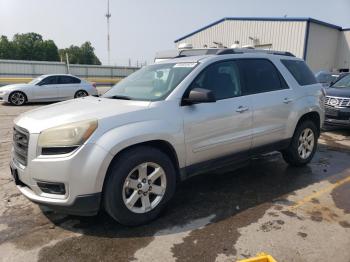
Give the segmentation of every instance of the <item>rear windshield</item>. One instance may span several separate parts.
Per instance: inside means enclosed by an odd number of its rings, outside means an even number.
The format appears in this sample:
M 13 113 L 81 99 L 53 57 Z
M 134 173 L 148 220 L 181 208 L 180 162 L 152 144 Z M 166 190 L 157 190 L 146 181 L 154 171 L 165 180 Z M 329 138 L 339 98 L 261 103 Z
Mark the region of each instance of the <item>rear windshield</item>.
M 298 84 L 302 86 L 309 85 L 317 83 L 317 81 L 314 75 L 304 61 L 294 60 L 281 60 L 281 61 L 288 70 L 291 73 L 298 83 Z

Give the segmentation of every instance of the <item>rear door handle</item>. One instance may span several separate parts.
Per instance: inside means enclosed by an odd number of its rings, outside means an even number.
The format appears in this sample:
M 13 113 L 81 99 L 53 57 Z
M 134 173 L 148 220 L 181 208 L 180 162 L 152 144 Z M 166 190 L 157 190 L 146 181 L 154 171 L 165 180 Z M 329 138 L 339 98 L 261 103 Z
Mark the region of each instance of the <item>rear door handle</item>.
M 284 98 L 283 102 L 286 104 L 287 104 L 293 101 L 293 99 L 291 99 L 287 97 L 288 98 Z
M 250 108 L 243 106 L 239 106 L 236 110 L 236 112 L 242 113 L 248 110 Z

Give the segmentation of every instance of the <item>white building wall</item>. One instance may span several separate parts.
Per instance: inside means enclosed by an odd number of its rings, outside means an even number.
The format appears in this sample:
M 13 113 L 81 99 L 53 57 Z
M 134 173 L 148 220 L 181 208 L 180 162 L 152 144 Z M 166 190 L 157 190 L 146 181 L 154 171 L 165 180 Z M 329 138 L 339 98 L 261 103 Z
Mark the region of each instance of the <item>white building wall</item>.
M 339 36 L 337 52 L 336 65 L 337 68 L 342 69 L 350 69 L 350 30 L 345 30 L 347 31 L 342 31 Z
M 342 32 L 336 29 L 314 23 L 311 22 L 309 26 L 309 34 L 307 48 L 306 61 L 311 68 L 315 72 L 322 70 L 326 70 L 333 71 L 336 67 L 336 63 L 338 40 L 339 36 Z
M 181 43 L 191 43 L 194 48 L 202 48 L 205 44 L 209 47 L 213 46 L 214 41 L 223 43 L 224 46 L 230 47 L 235 41 L 239 41 L 241 46 L 246 45 L 252 45 L 253 41 L 248 37 L 259 38 L 259 44 L 272 44 L 271 49 L 281 51 L 288 51 L 299 57 L 303 57 L 306 28 L 307 23 L 303 21 L 258 21 L 226 20 L 218 24 L 212 26 L 184 39 L 183 39 L 176 43 L 177 45 Z

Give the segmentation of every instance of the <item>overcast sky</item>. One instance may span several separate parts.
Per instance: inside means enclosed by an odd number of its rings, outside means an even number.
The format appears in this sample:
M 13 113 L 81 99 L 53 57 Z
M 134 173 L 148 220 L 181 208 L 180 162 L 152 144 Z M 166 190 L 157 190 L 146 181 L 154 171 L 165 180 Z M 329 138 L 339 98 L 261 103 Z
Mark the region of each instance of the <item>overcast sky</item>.
M 345 27 L 350 27 L 350 0 L 199 0 L 175 0 L 171 1 L 165 0 L 111 0 L 111 62 L 118 65 L 127 64 L 129 57 L 134 64 L 138 60 L 151 62 L 156 51 L 174 48 L 174 40 L 191 32 L 203 26 L 225 17 L 282 17 L 286 15 L 290 17 L 310 17 Z M 43 35 L 44 39 L 53 39 L 59 48 L 67 47 L 72 44 L 79 45 L 89 40 L 96 49 L 96 54 L 103 63 L 107 63 L 107 44 L 106 35 L 107 29 L 105 16 L 107 5 L 107 0 L 0 0 L 0 35 L 6 35 L 11 38 L 16 33 L 36 32 Z

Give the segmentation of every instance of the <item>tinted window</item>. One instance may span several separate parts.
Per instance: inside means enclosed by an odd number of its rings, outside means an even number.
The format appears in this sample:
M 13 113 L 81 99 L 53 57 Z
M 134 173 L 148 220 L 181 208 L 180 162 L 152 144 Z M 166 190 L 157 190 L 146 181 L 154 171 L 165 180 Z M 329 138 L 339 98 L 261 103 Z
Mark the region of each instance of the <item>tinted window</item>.
M 241 68 L 244 76 L 245 86 L 245 94 L 252 94 L 272 91 L 284 89 L 288 87 L 284 80 L 273 64 L 269 61 L 265 59 L 243 59 L 238 61 L 239 65 Z
M 240 72 L 236 62 L 232 61 L 224 61 L 226 62 L 221 62 L 211 65 L 202 71 L 200 74 L 191 85 L 190 90 L 194 88 L 202 88 L 210 90 L 214 93 L 215 97 L 217 100 L 235 97 L 241 95 L 241 81 Z
M 80 83 L 81 81 L 81 80 L 74 77 L 66 76 L 59 76 L 59 83 L 62 84 L 67 84 Z
M 332 87 L 339 88 L 350 88 L 350 75 L 348 75 L 344 77 L 339 80 L 332 85 Z
M 314 75 L 304 61 L 292 60 L 281 60 L 281 61 L 288 70 L 293 76 L 295 78 L 299 85 L 303 86 L 317 83 L 317 81 Z
M 57 76 L 51 76 L 44 78 L 40 83 L 40 85 L 48 85 L 57 84 Z

